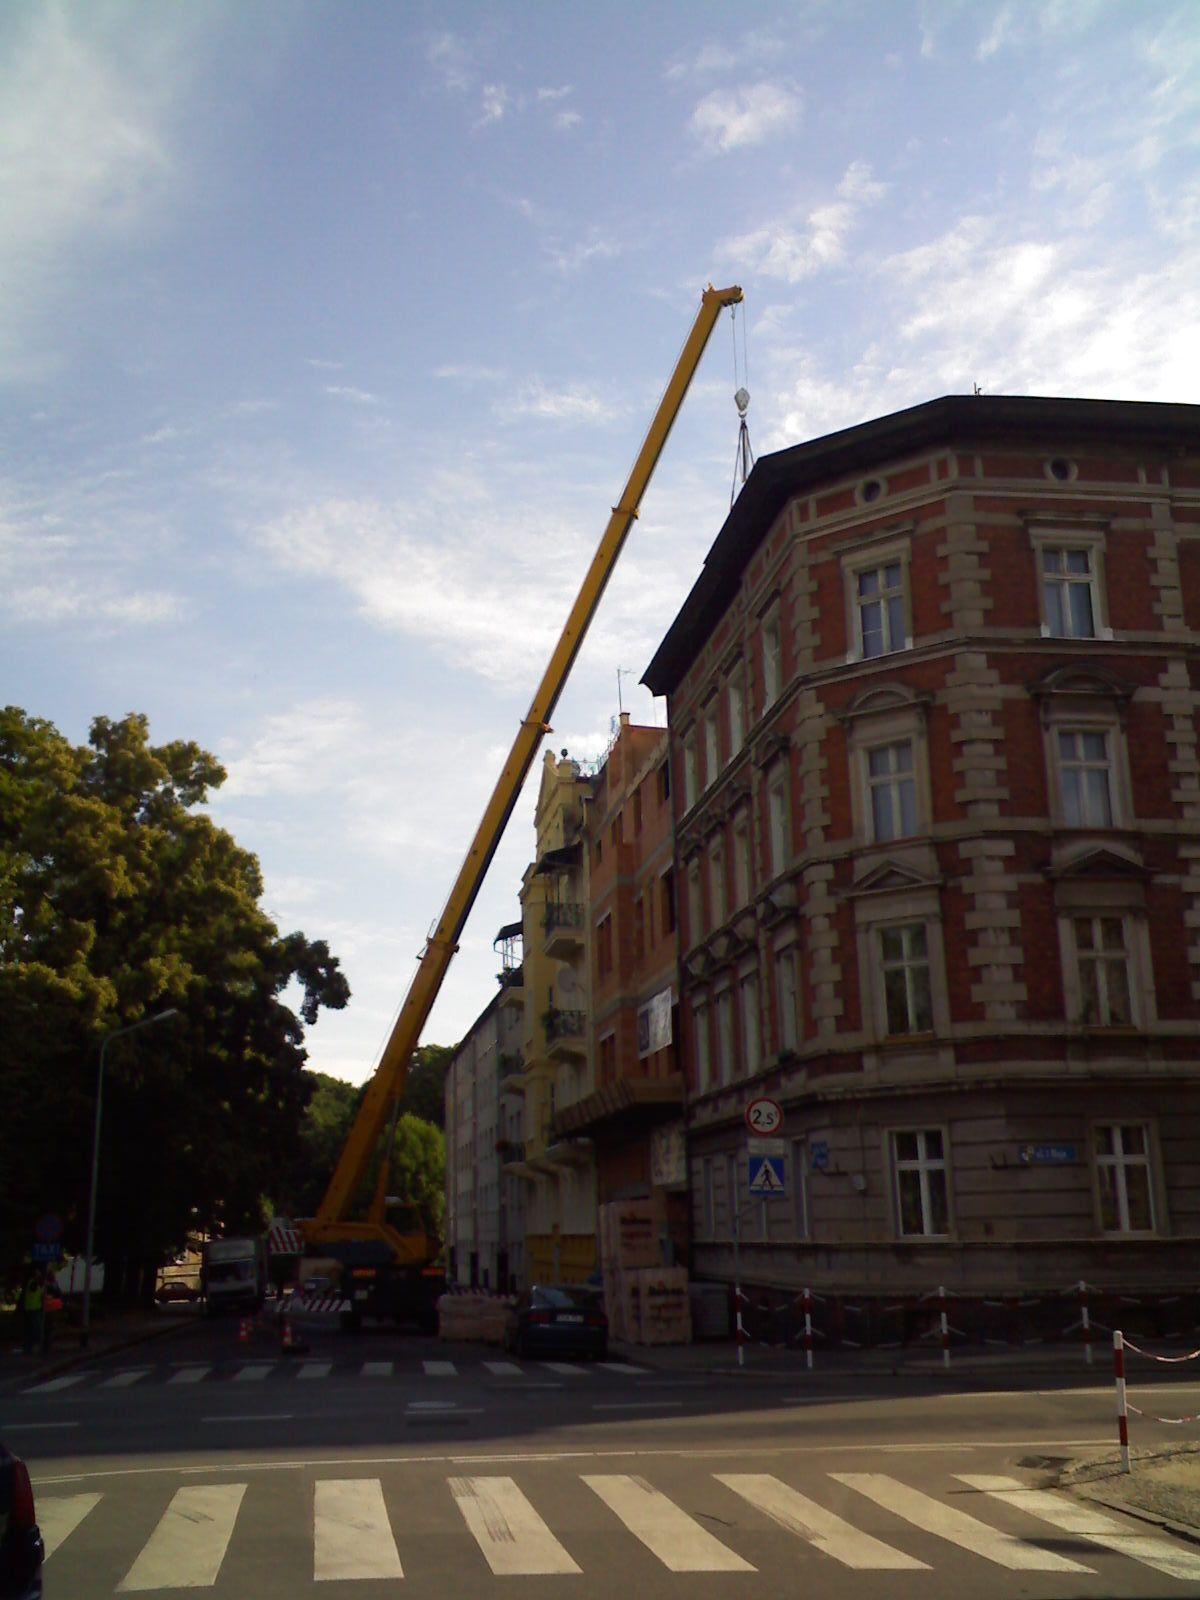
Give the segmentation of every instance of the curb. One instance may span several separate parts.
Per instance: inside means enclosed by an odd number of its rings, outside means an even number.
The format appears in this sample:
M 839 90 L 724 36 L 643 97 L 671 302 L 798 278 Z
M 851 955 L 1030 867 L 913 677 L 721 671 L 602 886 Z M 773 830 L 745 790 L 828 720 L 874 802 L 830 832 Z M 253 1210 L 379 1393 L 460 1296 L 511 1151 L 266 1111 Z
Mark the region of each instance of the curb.
M 180 1322 L 145 1330 L 101 1347 L 81 1348 L 70 1355 L 54 1361 L 31 1372 L 20 1375 L 23 1379 L 33 1382 L 40 1382 L 71 1370 L 87 1362 L 162 1339 L 179 1332 L 190 1324 Z
M 1119 1499 L 1091 1491 L 1083 1484 L 1062 1484 L 1058 1486 L 1109 1509 L 1134 1518 L 1144 1523 L 1161 1528 L 1196 1545 L 1200 1545 L 1200 1527 L 1175 1520 L 1131 1505 Z

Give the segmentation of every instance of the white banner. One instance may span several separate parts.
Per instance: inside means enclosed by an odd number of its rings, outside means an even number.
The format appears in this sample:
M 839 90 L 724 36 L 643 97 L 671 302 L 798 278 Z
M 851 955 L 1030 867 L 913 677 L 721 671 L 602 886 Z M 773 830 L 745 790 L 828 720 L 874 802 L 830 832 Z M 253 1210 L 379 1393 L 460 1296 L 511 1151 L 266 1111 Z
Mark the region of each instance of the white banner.
M 672 1041 L 672 1013 L 673 991 L 668 989 L 658 993 L 639 1008 L 637 1015 L 637 1036 L 638 1058 L 642 1059 L 659 1050 L 669 1047 Z
M 686 1187 L 687 1177 L 686 1144 L 685 1126 L 682 1121 L 653 1129 L 651 1147 L 651 1180 L 654 1186 L 661 1188 L 675 1188 Z

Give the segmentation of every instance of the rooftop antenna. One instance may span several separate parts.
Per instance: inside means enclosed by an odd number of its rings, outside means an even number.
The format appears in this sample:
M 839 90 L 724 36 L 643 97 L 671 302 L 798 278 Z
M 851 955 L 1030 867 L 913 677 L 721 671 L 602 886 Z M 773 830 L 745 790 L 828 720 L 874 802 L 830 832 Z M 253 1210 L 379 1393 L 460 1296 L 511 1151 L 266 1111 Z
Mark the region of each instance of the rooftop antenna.
M 622 669 L 618 667 L 616 670 L 617 678 L 619 712 L 624 712 L 621 681 L 623 677 L 631 674 L 634 669 Z

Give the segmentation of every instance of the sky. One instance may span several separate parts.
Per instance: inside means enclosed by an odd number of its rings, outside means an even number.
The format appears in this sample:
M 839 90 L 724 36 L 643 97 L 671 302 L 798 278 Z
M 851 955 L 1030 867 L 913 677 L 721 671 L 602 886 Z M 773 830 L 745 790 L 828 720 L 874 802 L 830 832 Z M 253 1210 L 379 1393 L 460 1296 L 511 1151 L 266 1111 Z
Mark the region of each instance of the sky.
M 356 1082 L 369 1075 L 708 281 L 745 287 L 745 316 L 719 324 L 553 723 L 552 748 L 600 758 L 619 707 L 660 726 L 666 711 L 638 682 L 730 508 L 737 432 L 734 388 L 749 386 L 751 443 L 759 455 L 946 393 L 972 391 L 1200 402 L 1200 0 L 791 0 L 790 4 L 592 3 L 120 3 L 5 3 L 0 17 L 0 693 L 82 742 L 93 716 L 145 712 L 155 741 L 195 738 L 228 768 L 210 811 L 262 860 L 266 906 L 282 928 L 328 940 L 350 979 L 353 1001 L 309 1030 L 310 1065 Z M 424 1039 L 453 1044 L 495 993 L 497 928 L 519 916 L 519 879 L 532 851 L 536 766 L 467 928 Z

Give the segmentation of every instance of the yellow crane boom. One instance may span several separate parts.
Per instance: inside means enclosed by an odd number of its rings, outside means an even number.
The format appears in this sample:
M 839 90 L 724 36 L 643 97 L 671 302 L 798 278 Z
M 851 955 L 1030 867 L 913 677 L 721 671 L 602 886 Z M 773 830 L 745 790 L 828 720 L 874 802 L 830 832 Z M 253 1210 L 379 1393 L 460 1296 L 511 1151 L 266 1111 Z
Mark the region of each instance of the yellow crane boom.
M 701 305 L 621 495 L 614 509 L 527 713 L 523 719 L 440 918 L 419 959 L 416 972 L 314 1220 L 301 1225 L 311 1244 L 371 1235 L 388 1239 L 401 1255 L 405 1240 L 378 1217 L 366 1224 L 347 1222 L 347 1213 L 393 1105 L 402 1090 L 408 1066 L 457 947 L 457 943 L 571 669 L 641 503 L 644 494 L 721 310 L 742 301 L 742 290 L 735 286 L 717 290 L 710 286 L 701 295 Z

